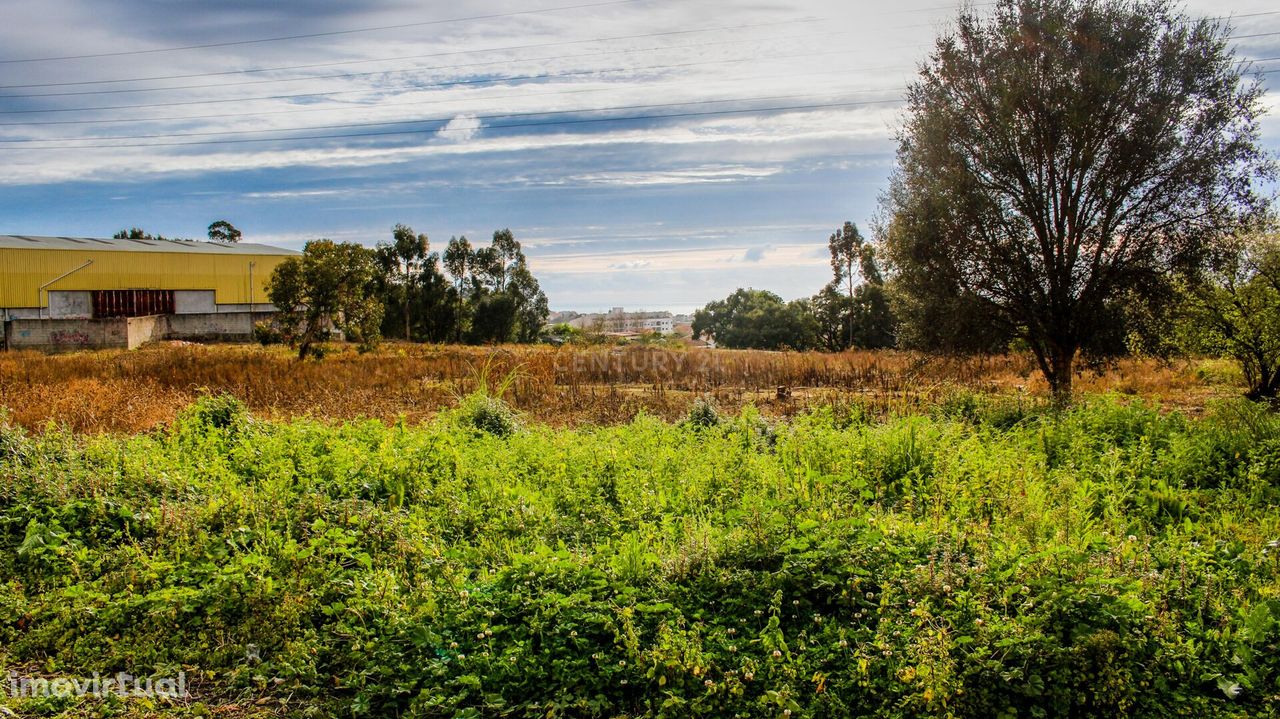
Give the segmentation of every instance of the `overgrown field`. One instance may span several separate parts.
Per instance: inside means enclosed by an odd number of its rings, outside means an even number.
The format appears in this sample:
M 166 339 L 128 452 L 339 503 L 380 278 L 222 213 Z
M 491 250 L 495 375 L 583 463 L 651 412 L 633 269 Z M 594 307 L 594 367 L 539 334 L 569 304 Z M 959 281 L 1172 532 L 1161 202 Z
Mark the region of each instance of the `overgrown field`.
M 733 411 L 751 403 L 770 416 L 787 417 L 816 406 L 853 403 L 882 413 L 923 409 L 958 388 L 982 393 L 1040 397 L 1047 391 L 1030 356 L 1011 355 L 961 360 L 932 359 L 900 351 L 853 351 L 837 354 L 717 350 L 685 350 L 654 347 L 602 348 L 512 346 L 499 348 L 390 344 L 374 354 L 360 355 L 349 349 L 333 352 L 323 361 L 298 363 L 289 349 L 248 346 L 155 346 L 132 352 L 106 351 L 48 355 L 31 352 L 0 353 L 0 406 L 9 407 L 12 421 L 29 429 L 42 429 L 50 420 L 84 433 L 147 431 L 171 420 L 203 392 L 234 394 L 261 417 L 378 418 L 388 422 L 425 420 L 494 378 L 516 375 L 507 398 L 519 409 L 541 422 L 558 426 L 627 422 L 640 412 L 676 421 L 697 397 L 710 395 L 722 407 Z M 1198 412 L 1210 398 L 1243 394 L 1239 370 L 1224 362 L 1178 362 L 1167 366 L 1151 360 L 1125 360 L 1101 373 L 1083 373 L 1076 386 L 1085 393 L 1119 392 Z M 779 400 L 777 388 L 784 387 L 790 395 Z
M 1220 402 L 1196 419 L 1128 399 L 1095 399 L 1059 416 L 1010 400 L 958 395 L 922 414 L 873 418 L 849 405 L 769 421 L 750 408 L 729 418 L 699 404 L 682 424 L 643 415 L 622 425 L 556 429 L 512 417 L 497 400 L 477 394 L 425 424 L 261 420 L 225 396 L 203 399 L 154 432 L 121 437 L 0 429 L 0 668 L 44 677 L 80 677 L 99 672 L 189 676 L 189 701 L 8 699 L 8 709 L 27 715 L 558 717 L 815 717 L 1268 716 L 1280 709 L 1280 418 L 1241 401 Z

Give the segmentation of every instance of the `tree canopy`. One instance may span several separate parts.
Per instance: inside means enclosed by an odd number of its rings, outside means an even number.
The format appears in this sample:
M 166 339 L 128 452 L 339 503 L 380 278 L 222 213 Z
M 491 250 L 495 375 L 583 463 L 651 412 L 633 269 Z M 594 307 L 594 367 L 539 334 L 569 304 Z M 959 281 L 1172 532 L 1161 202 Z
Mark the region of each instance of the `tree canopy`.
M 161 235 L 153 235 L 144 229 L 137 227 L 131 227 L 131 228 L 119 230 L 112 235 L 112 239 L 149 240 L 166 241 L 171 239 Z
M 1240 363 L 1248 388 L 1248 397 L 1255 399 L 1273 399 L 1280 393 L 1280 237 L 1272 235 L 1253 235 L 1244 237 L 1214 262 L 1209 272 L 1188 287 L 1183 308 L 1182 334 L 1186 351 L 1225 354 Z
M 1258 141 L 1261 84 L 1246 78 L 1228 44 L 1226 24 L 1182 16 L 1168 0 L 1001 0 L 989 15 L 962 10 L 954 28 L 939 38 L 931 57 L 907 92 L 907 117 L 899 138 L 898 169 L 884 200 L 888 221 L 884 240 L 904 306 L 907 321 L 944 321 L 953 308 L 966 324 L 990 324 L 1028 344 L 1058 399 L 1069 398 L 1075 362 L 1080 351 L 1099 355 L 1114 351 L 1115 324 L 1131 306 L 1153 305 L 1169 297 L 1175 271 L 1201 264 L 1211 246 L 1265 206 L 1253 183 L 1272 169 Z M 917 328 L 908 335 L 931 339 Z
M 300 360 L 314 355 L 317 342 L 323 341 L 332 328 L 341 331 L 364 349 L 373 348 L 380 339 L 383 305 L 374 295 L 378 269 L 373 251 L 354 243 L 335 243 L 327 238 L 308 242 L 301 257 L 290 257 L 276 266 L 269 283 L 269 298 L 278 310 L 277 321 L 290 341 L 298 347 Z
M 389 243 L 379 243 L 375 249 L 375 259 L 381 274 L 384 297 L 389 305 L 398 310 L 397 314 L 403 323 L 403 336 L 407 339 L 412 338 L 412 308 L 423 284 L 425 270 L 429 263 L 434 264 L 436 257 L 429 255 L 429 240 L 426 234 L 417 234 L 408 226 L 397 224 L 392 230 L 393 240 Z
M 740 288 L 723 300 L 713 301 L 695 312 L 692 325 L 694 337 L 710 336 L 718 346 L 729 348 L 784 349 L 807 349 L 813 335 L 812 317 L 803 301 L 787 303 L 774 293 L 762 290 Z
M 242 232 L 229 222 L 225 220 L 219 220 L 210 224 L 208 228 L 208 236 L 210 241 L 221 243 L 238 243 L 242 237 Z
M 393 227 L 391 242 L 380 243 L 374 252 L 378 268 L 377 293 L 386 307 L 383 333 L 412 341 L 493 343 L 537 341 L 549 314 L 548 301 L 531 271 L 519 242 L 509 228 L 495 232 L 490 245 L 475 249 L 466 237 L 450 239 L 443 254 L 431 251 L 428 237 L 403 224 Z
M 834 352 L 851 348 L 878 349 L 896 346 L 896 321 L 889 303 L 882 274 L 877 261 L 874 245 L 864 239 L 854 223 L 846 221 L 828 240 L 833 276 L 832 282 L 807 301 L 813 319 L 814 345 Z

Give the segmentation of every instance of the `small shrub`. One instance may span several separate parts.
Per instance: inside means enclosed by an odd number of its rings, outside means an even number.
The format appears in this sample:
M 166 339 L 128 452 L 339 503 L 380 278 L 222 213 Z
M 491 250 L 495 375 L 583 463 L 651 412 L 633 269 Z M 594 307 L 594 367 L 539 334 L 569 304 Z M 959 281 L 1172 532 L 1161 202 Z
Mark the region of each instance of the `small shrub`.
M 713 403 L 704 397 L 699 397 L 694 401 L 687 414 L 682 424 L 696 428 L 711 428 L 719 425 L 721 421 L 719 414 Z
M 278 345 L 286 343 L 286 338 L 283 332 L 273 320 L 265 320 L 254 324 L 253 333 L 254 340 L 263 346 Z
M 734 422 L 734 426 L 743 433 L 744 438 L 750 446 L 766 449 L 770 449 L 776 446 L 778 438 L 778 431 L 776 423 L 763 416 L 753 405 L 747 405 Z
M 203 428 L 226 430 L 238 427 L 247 419 L 249 413 L 245 404 L 236 397 L 229 394 L 203 395 L 189 408 L 185 411 L 183 416 L 187 424 Z
M 485 433 L 499 437 L 507 437 L 519 431 L 519 421 L 514 411 L 501 399 L 483 392 L 476 392 L 464 398 L 459 407 L 460 415 L 464 424 Z

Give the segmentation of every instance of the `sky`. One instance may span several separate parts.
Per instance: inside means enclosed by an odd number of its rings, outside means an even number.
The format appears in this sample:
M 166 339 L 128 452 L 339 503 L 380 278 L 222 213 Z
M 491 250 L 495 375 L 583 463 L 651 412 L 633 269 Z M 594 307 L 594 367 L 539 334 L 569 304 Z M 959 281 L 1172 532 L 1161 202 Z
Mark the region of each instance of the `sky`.
M 597 311 L 611 307 L 686 312 L 744 286 L 772 290 L 787 300 L 812 295 L 831 279 L 826 238 L 847 219 L 869 232 L 893 163 L 903 89 L 959 6 L 936 0 L 907 0 L 893 4 L 836 0 L 463 0 L 429 3 L 407 0 L 235 0 L 203 3 L 162 0 L 0 0 L 0 234 L 104 236 L 133 225 L 170 237 L 204 238 L 209 223 L 225 218 L 242 230 L 245 241 L 300 249 L 309 238 L 376 244 L 399 222 L 428 235 L 436 251 L 458 234 L 483 244 L 501 227 L 513 230 L 555 310 Z M 1184 7 L 1191 13 L 1233 18 L 1236 51 L 1258 70 L 1280 69 L 1280 14 L 1266 0 L 1193 1 Z M 1280 152 L 1280 97 L 1269 91 L 1262 135 L 1268 150 Z M 1280 72 L 1262 76 L 1269 88 L 1280 87 Z

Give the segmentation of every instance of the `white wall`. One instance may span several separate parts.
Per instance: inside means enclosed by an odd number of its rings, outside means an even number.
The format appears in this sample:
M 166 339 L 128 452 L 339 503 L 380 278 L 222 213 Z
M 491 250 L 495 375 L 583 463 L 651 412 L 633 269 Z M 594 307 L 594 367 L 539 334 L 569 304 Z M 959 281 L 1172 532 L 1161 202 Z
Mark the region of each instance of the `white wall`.
M 48 317 L 58 319 L 87 319 L 93 316 L 92 302 L 92 294 L 88 291 L 68 291 L 50 290 L 48 294 Z
M 211 313 L 218 311 L 215 301 L 215 292 L 211 290 L 179 290 L 174 292 L 174 314 L 188 314 Z

